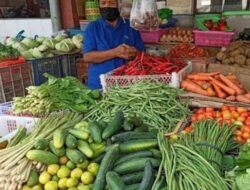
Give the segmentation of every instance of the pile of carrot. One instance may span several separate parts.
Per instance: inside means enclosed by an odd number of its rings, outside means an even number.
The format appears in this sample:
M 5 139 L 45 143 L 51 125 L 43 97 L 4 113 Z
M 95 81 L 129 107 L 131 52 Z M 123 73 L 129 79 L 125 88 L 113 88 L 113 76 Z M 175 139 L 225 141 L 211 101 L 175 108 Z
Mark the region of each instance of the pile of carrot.
M 188 75 L 186 80 L 182 81 L 181 86 L 184 89 L 190 92 L 212 97 L 216 97 L 224 99 L 231 101 L 236 101 L 246 103 L 250 103 L 250 91 L 247 91 L 242 84 L 235 75 L 223 75 L 219 72 L 213 72 L 209 73 L 202 73 L 190 74 Z

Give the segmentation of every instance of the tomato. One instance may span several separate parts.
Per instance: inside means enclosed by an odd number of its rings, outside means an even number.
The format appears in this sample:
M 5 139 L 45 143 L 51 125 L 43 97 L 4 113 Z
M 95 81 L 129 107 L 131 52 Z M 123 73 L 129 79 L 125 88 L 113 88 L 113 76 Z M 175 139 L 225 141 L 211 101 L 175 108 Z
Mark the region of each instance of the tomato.
M 243 138 L 245 139 L 249 139 L 250 137 L 250 133 L 246 132 L 245 131 L 242 135 Z
M 206 110 L 206 112 L 214 112 L 214 108 L 210 107 L 207 107 Z
M 193 131 L 193 127 L 189 126 L 190 127 L 186 127 L 185 130 L 187 132 L 192 132 Z
M 205 119 L 205 115 L 203 114 L 199 114 L 197 117 L 198 122 L 199 121 Z
M 250 135 L 250 128 L 245 126 L 242 128 L 242 131 L 245 133 L 249 133 Z
M 229 109 L 231 111 L 236 111 L 238 109 L 234 106 L 230 106 Z
M 193 122 L 197 121 L 197 116 L 195 115 L 194 114 L 191 118 L 192 123 Z
M 228 125 L 232 124 L 232 123 L 231 119 L 225 119 L 227 120 L 223 120 L 223 122 L 228 124 Z
M 237 118 L 241 115 L 237 112 L 236 111 L 232 111 L 231 113 L 232 117 L 236 119 Z
M 213 119 L 214 117 L 214 112 L 206 112 L 205 115 L 205 117 L 209 119 Z
M 201 113 L 205 113 L 205 108 L 199 108 L 196 113 L 201 114 Z
M 237 121 L 239 121 L 243 122 L 247 119 L 245 118 L 240 116 L 240 117 L 237 118 Z
M 233 117 L 231 120 L 231 123 L 234 123 L 236 121 Z
M 228 120 L 226 119 L 231 119 L 231 115 L 230 111 L 227 110 L 222 112 L 223 119 Z
M 249 114 L 247 113 L 249 112 L 244 112 L 239 115 L 242 117 L 243 117 L 247 118 Z
M 229 107 L 224 105 L 225 106 L 222 106 L 221 110 L 224 111 L 229 110 Z
M 238 142 L 242 144 L 246 143 L 246 139 L 245 139 L 241 136 L 237 136 L 236 138 Z
M 250 117 L 248 117 L 245 122 L 245 126 L 246 125 L 250 126 Z
M 217 118 L 222 117 L 222 113 L 218 111 L 215 112 L 215 117 Z
M 243 135 L 242 134 L 241 130 L 236 130 L 235 133 L 235 135 L 239 136 Z
M 239 113 L 247 112 L 247 109 L 243 107 L 238 107 L 237 110 Z

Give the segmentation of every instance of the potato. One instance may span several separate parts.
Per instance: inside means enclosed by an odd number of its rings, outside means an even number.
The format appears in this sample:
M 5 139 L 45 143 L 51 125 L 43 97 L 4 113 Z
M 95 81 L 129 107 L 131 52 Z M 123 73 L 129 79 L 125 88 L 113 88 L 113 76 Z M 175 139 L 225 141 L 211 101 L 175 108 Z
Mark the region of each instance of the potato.
M 231 63 L 230 58 L 226 58 L 228 59 L 224 59 L 222 62 L 222 64 L 227 64 L 227 65 Z
M 239 55 L 235 56 L 235 63 L 241 65 L 245 65 L 246 63 L 246 57 L 242 55 Z
M 231 44 L 227 49 L 228 52 L 230 52 L 239 48 L 242 46 L 243 46 L 244 43 L 241 41 L 237 41 L 232 43 Z
M 230 54 L 231 57 L 234 57 L 241 54 L 240 47 L 239 49 L 232 51 Z
M 222 61 L 225 54 L 224 52 L 220 52 L 216 55 L 216 59 Z
M 250 59 L 247 59 L 246 61 L 246 65 L 250 65 Z

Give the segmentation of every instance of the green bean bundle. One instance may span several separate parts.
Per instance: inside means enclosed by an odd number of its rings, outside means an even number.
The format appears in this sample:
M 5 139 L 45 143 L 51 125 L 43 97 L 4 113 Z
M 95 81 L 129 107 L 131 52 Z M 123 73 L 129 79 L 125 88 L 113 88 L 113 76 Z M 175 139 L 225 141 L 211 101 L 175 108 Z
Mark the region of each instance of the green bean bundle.
M 146 81 L 141 81 L 126 87 L 121 87 L 115 86 L 110 88 L 104 98 L 95 105 L 92 106 L 92 108 L 86 117 L 87 119 L 94 120 L 98 120 L 109 121 L 114 115 L 118 111 L 123 111 L 123 112 L 127 118 L 134 117 L 142 119 L 143 123 L 152 129 L 163 129 L 166 131 L 171 131 L 176 125 L 181 118 L 185 118 L 189 116 L 189 111 L 188 107 L 186 103 L 179 103 L 178 100 L 179 95 L 182 93 L 182 90 L 174 88 L 168 86 L 158 82 Z

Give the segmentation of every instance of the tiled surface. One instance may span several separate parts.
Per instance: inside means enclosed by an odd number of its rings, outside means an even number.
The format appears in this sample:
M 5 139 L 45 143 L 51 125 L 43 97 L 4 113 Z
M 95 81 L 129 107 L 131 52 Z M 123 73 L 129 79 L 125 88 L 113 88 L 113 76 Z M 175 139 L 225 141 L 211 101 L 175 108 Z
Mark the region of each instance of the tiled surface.
M 17 33 L 22 30 L 25 30 L 24 36 L 30 37 L 34 37 L 35 35 L 46 36 L 51 36 L 53 33 L 52 28 L 52 24 L 51 19 L 0 19 L 0 42 L 7 36 L 16 36 Z

